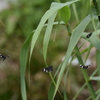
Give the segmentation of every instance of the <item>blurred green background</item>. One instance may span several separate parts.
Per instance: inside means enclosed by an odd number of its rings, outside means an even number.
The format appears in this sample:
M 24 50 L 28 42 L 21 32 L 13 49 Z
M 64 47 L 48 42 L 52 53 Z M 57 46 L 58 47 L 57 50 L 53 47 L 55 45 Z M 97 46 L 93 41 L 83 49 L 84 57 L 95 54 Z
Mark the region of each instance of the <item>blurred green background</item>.
M 20 69 L 19 61 L 20 51 L 23 44 L 25 40 L 32 31 L 36 29 L 38 24 L 46 10 L 49 9 L 50 5 L 53 1 L 53 0 L 2 0 L 1 2 L 0 0 L 0 5 L 3 5 L 3 2 L 5 1 L 4 5 L 6 5 L 5 9 L 0 10 L 0 54 L 6 55 L 10 55 L 10 58 L 9 58 L 4 61 L 1 60 L 3 59 L 0 59 L 0 100 L 23 100 L 21 99 L 20 88 L 20 72 L 19 67 Z M 29 66 L 27 66 L 26 76 L 27 90 L 27 96 L 28 100 L 47 100 L 49 86 L 50 86 L 51 79 L 50 79 L 48 74 L 44 73 L 41 71 L 45 66 L 42 54 L 42 47 L 43 39 L 45 28 L 44 28 L 38 40 L 34 50 L 31 63 L 30 69 L 29 71 Z M 54 67 L 54 74 L 56 70 L 58 65 L 62 62 L 62 58 L 64 57 L 68 44 L 69 39 L 67 33 L 66 27 L 62 25 L 58 26 L 55 26 L 53 31 L 52 32 L 51 40 L 50 40 L 47 59 L 48 65 L 53 65 Z M 76 69 L 75 66 L 72 70 L 71 68 L 70 71 L 68 79 L 69 80 L 67 84 L 68 84 L 67 91 L 69 100 L 71 100 L 71 97 L 75 95 L 74 94 L 84 82 L 82 76 L 80 75 L 81 73 L 80 69 Z M 79 1 L 76 6 L 77 7 L 80 21 L 86 16 L 89 10 L 89 4 L 87 1 L 86 7 L 82 8 L 86 0 L 85 0 L 80 3 Z M 71 26 L 71 27 L 75 27 L 77 24 L 77 22 L 74 15 L 72 6 L 71 5 L 71 10 L 72 14 L 70 22 Z M 58 93 L 55 100 L 61 100 L 61 99 Z M 84 96 L 83 95 L 83 99 L 79 99 L 83 94 L 77 100 L 84 100 Z M 69 0 L 67 0 L 62 0 L 62 2 L 65 2 Z M 30 75 L 30 84 L 29 81 L 29 73 Z M 62 85 L 61 87 L 61 92 L 62 90 Z M 86 96 L 89 94 L 86 91 L 87 95 Z M 75 84 L 70 84 L 73 83 Z

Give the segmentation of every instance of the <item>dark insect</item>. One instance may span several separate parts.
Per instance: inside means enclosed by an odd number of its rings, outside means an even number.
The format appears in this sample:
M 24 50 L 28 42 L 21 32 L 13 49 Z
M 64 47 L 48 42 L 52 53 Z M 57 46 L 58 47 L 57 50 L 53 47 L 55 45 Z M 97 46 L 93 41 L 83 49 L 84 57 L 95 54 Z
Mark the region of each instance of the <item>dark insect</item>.
M 98 19 L 100 22 L 100 16 L 99 14 Z
M 85 69 L 90 68 L 91 65 L 85 65 L 87 66 L 80 65 L 80 67 Z
M 54 71 L 53 70 L 52 66 L 53 68 L 52 64 L 51 66 L 46 67 L 41 70 L 45 72 L 46 72 L 46 73 Z
M 0 56 L 3 60 L 3 61 L 7 58 L 11 56 L 4 56 L 0 54 Z
M 90 33 L 86 36 L 86 38 L 90 38 L 92 34 L 92 32 Z

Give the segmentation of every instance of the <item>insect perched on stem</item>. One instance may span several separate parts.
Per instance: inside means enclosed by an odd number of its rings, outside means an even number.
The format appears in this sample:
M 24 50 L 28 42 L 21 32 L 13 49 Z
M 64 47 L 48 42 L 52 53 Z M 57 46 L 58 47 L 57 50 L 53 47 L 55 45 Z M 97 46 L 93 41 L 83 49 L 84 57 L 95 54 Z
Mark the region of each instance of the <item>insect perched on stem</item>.
M 80 65 L 81 68 L 85 69 L 90 68 L 91 65 L 85 65 L 87 66 L 83 65 Z
M 10 56 L 5 56 L 1 54 L 0 53 L 0 57 L 4 60 L 3 61 L 7 58 L 11 56 L 9 55 Z
M 46 67 L 41 70 L 45 72 L 46 72 L 46 73 L 54 71 L 53 70 L 52 66 L 53 68 L 52 64 L 51 66 Z
M 86 38 L 90 38 L 92 34 L 92 32 L 90 33 L 86 36 Z

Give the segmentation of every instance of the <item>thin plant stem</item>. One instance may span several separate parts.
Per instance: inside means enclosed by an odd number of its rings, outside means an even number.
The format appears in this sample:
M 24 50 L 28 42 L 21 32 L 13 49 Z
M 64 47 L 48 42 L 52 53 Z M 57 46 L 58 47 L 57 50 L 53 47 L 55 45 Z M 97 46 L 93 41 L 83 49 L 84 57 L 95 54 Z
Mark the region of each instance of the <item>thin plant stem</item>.
M 56 83 L 51 73 L 49 73 L 49 75 L 55 87 L 56 87 Z M 63 98 L 63 97 L 59 89 L 58 90 L 59 95 L 60 93 L 61 98 Z
M 87 69 L 82 69 L 82 73 L 84 78 L 86 82 L 91 95 L 93 100 L 95 100 L 96 96 L 95 92 L 91 83 L 90 79 L 86 70 Z M 76 44 L 75 48 L 76 56 L 80 64 L 84 65 L 80 52 L 78 47 L 77 46 Z M 71 29 L 67 24 L 66 28 L 67 26 L 68 32 L 72 30 Z
M 72 100 L 76 100 L 76 99 L 81 92 L 86 86 L 86 83 L 84 83 L 84 84 L 74 97 Z
M 90 51 L 93 46 L 92 47 L 91 43 L 88 49 L 87 56 L 86 54 L 85 63 L 90 53 Z
M 95 92 L 92 85 L 88 75 L 86 71 L 86 69 L 82 69 L 82 71 L 84 78 L 86 82 L 91 95 L 92 99 L 95 100 L 96 96 Z M 77 53 L 76 54 L 78 60 L 80 64 L 84 65 L 80 52 L 77 46 L 76 45 L 75 49 Z
M 77 24 L 78 22 L 79 24 L 79 20 L 76 8 L 75 4 L 73 3 L 72 5 L 75 16 Z
M 100 13 L 98 5 L 96 0 L 93 0 L 94 5 L 97 13 L 99 22 L 100 22 Z

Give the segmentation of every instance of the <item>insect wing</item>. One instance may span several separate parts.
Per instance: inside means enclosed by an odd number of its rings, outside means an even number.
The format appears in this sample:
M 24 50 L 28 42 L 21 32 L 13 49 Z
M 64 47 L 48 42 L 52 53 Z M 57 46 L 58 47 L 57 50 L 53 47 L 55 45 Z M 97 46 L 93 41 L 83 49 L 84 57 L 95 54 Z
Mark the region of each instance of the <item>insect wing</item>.
M 80 65 L 80 67 L 86 69 L 90 67 L 92 65 L 88 65 L 86 66 Z
M 52 66 L 48 66 L 50 67 L 43 68 L 42 71 L 46 72 L 46 73 L 50 72 L 54 71 L 53 70 Z
M 90 66 L 83 66 L 84 69 L 86 69 Z
M 52 66 L 49 66 L 48 68 L 49 72 L 52 72 L 53 70 Z
M 48 73 L 48 66 L 47 68 L 44 68 L 41 70 L 45 72 Z
M 92 34 L 92 32 L 90 33 L 86 36 L 86 38 L 90 38 Z
M 0 54 L 0 57 L 4 59 L 1 61 L 3 61 L 7 58 L 11 56 L 4 56 Z
M 0 57 L 2 58 L 3 57 L 0 53 Z

